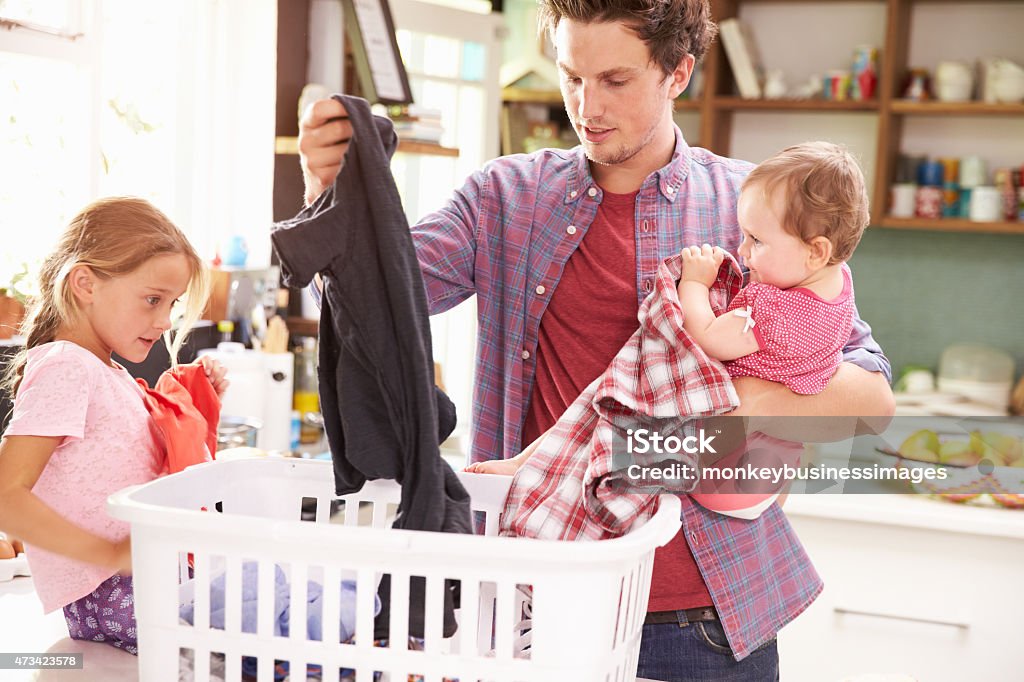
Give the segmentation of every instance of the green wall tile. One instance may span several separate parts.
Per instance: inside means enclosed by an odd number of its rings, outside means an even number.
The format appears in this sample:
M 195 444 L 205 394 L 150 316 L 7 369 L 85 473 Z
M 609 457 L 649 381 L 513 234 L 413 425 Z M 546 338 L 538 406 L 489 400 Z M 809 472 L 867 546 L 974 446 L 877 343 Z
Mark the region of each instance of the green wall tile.
M 869 228 L 850 263 L 854 276 L 857 304 L 861 317 L 871 324 L 875 336 L 892 362 L 895 377 L 906 364 L 924 365 L 937 369 L 941 353 L 949 345 L 965 342 L 981 343 L 1007 351 L 1016 359 L 1018 377 L 1024 369 L 1024 236 L 910 231 Z

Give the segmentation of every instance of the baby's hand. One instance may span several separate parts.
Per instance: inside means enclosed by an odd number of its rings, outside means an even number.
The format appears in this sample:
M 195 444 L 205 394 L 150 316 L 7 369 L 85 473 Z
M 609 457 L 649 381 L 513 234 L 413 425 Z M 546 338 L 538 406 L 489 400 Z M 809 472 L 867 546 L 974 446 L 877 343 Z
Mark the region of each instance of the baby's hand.
M 473 463 L 463 469 L 466 472 L 513 476 L 521 465 L 521 464 L 513 460 L 489 460 L 491 461 Z
M 725 257 L 725 253 L 723 249 L 705 244 L 701 247 L 693 246 L 684 248 L 681 253 L 683 262 L 682 273 L 682 281 L 693 281 L 698 282 L 710 288 L 716 281 L 719 269 Z
M 222 398 L 230 382 L 226 378 L 226 368 L 217 360 L 208 355 L 204 355 L 199 358 L 195 364 L 202 366 L 210 382 L 217 394 L 219 398 Z

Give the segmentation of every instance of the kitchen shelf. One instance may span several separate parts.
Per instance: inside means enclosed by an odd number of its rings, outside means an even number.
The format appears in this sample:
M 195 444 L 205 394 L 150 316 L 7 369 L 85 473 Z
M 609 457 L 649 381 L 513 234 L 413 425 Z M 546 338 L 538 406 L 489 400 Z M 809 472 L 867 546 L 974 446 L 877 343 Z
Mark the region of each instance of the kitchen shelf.
M 506 103 L 530 103 L 561 106 L 563 102 L 560 91 L 556 90 L 538 89 L 532 89 L 513 87 L 507 87 L 502 89 L 501 93 L 502 101 Z
M 1016 103 L 991 103 L 974 101 L 964 102 L 953 102 L 927 101 L 923 102 L 900 100 L 893 100 L 891 104 L 891 111 L 896 114 L 921 115 L 1007 116 L 1019 116 L 1024 117 L 1024 104 Z
M 1024 117 L 1024 104 L 969 102 L 908 101 L 901 99 L 901 85 L 910 66 L 908 54 L 915 5 L 936 0 L 877 0 L 886 8 L 884 38 L 879 48 L 877 99 L 865 102 L 821 100 L 746 100 L 735 96 L 735 83 L 729 62 L 720 41 L 716 41 L 704 59 L 704 84 L 699 137 L 710 150 L 729 157 L 733 126 L 738 125 L 735 112 L 812 112 L 818 114 L 832 112 L 864 113 L 874 115 L 878 121 L 875 143 L 877 151 L 874 186 L 869 189 L 877 217 L 872 225 L 882 228 L 977 233 L 1024 234 L 1024 222 L 977 222 L 961 219 L 890 218 L 882 215 L 889 202 L 889 190 L 895 179 L 897 162 L 902 148 L 905 124 L 907 116 L 980 117 Z M 711 0 L 713 18 L 717 21 L 738 16 L 742 4 L 762 0 Z
M 290 334 L 306 336 L 318 336 L 319 319 L 305 318 L 294 316 L 288 316 L 285 321 Z
M 455 157 L 459 157 L 460 149 L 441 146 L 436 144 L 400 139 L 396 151 L 401 153 Z M 298 137 L 275 137 L 275 154 L 290 155 L 298 154 Z
M 847 100 L 793 99 L 745 99 L 740 97 L 724 96 L 717 96 L 712 99 L 712 107 L 720 111 L 740 110 L 777 111 L 805 111 L 817 113 L 833 111 L 850 112 L 877 112 L 879 108 L 878 100 L 859 101 Z
M 1013 222 L 1003 221 L 994 222 L 972 221 L 964 219 L 942 219 L 904 218 L 890 217 L 886 216 L 874 222 L 873 226 L 887 228 L 975 233 L 1024 234 L 1024 221 Z

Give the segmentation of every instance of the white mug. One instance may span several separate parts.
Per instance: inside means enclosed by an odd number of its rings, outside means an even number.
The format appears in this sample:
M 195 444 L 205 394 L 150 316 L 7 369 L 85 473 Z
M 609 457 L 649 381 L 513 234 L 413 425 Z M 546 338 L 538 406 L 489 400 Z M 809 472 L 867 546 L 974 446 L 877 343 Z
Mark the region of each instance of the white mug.
M 959 183 L 961 187 L 977 187 L 985 184 L 987 179 L 987 169 L 985 160 L 978 156 L 966 156 L 961 159 L 959 173 Z
M 941 101 L 953 102 L 970 100 L 973 91 L 974 75 L 971 66 L 964 62 L 952 61 L 946 61 L 938 63 L 935 74 L 936 97 Z
M 915 213 L 915 200 L 917 185 L 910 183 L 902 183 L 900 184 L 894 184 L 891 189 L 891 202 L 890 215 L 893 217 L 913 217 Z
M 991 186 L 980 186 L 974 188 L 971 194 L 969 217 L 971 221 L 993 222 L 998 221 L 1002 218 L 1003 212 L 1002 198 L 998 188 Z

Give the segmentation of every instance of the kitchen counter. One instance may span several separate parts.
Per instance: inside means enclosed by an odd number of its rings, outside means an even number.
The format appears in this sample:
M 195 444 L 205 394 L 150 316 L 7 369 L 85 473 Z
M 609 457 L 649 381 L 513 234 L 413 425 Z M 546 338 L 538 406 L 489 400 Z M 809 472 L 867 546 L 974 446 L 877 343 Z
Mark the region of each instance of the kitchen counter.
M 787 516 L 798 516 L 870 523 L 1024 540 L 1024 510 L 958 504 L 914 494 L 800 494 L 790 496 L 783 505 Z

